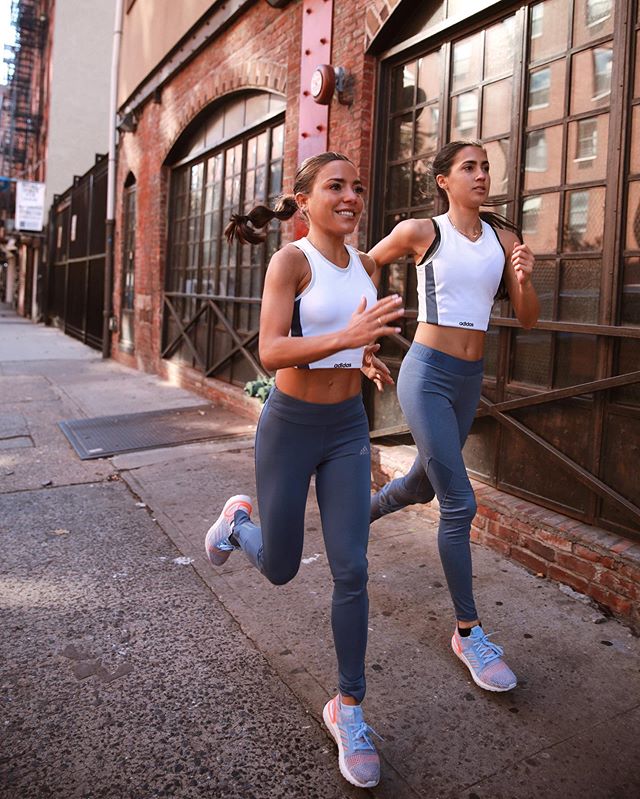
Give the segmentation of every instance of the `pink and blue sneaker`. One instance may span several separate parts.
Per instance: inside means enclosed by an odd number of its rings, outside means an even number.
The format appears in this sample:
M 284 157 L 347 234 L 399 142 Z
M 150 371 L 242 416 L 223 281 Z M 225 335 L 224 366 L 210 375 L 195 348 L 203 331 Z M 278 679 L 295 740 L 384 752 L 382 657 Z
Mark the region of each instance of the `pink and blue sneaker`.
M 503 660 L 503 648 L 489 641 L 489 635 L 485 634 L 481 626 L 477 625 L 472 628 L 469 636 L 461 636 L 457 627 L 453 635 L 451 643 L 454 652 L 457 656 L 468 668 L 475 683 L 485 690 L 497 692 L 507 691 L 516 687 L 517 679 L 515 675 Z
M 210 562 L 217 567 L 225 563 L 232 551 L 238 548 L 230 542 L 229 537 L 232 532 L 234 515 L 239 510 L 244 510 L 249 516 L 252 511 L 251 498 L 245 495 L 235 495 L 227 500 L 218 518 L 209 529 L 205 538 L 205 549 Z
M 350 706 L 342 703 L 337 695 L 325 705 L 323 712 L 324 722 L 337 744 L 339 756 L 339 768 L 344 778 L 353 785 L 363 788 L 373 787 L 378 784 L 380 776 L 380 764 L 379 757 L 370 737 L 372 733 L 379 737 L 375 731 L 365 723 L 360 705 Z

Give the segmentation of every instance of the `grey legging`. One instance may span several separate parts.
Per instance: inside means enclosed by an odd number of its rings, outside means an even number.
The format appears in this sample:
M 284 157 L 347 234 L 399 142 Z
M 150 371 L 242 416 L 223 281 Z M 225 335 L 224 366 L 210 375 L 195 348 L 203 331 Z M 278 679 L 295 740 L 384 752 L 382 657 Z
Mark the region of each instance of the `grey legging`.
M 412 504 L 429 502 L 437 495 L 440 507 L 438 542 L 440 556 L 458 621 L 472 621 L 478 618 L 473 596 L 470 542 L 470 527 L 476 512 L 475 496 L 463 461 L 462 450 L 473 421 L 480 395 L 484 361 L 465 361 L 414 342 L 403 361 L 398 378 L 398 397 L 418 450 L 418 455 L 408 474 L 385 485 L 371 500 L 371 521 Z
M 283 584 L 291 580 L 298 571 L 303 550 L 305 509 L 311 475 L 316 473 L 316 490 L 327 556 L 334 583 L 331 618 L 339 671 L 339 690 L 361 701 L 365 693 L 364 665 L 368 625 L 368 565 L 366 556 L 369 530 L 370 476 L 370 450 L 367 418 L 360 395 L 336 404 L 318 404 L 301 401 L 274 389 L 266 402 L 258 424 L 255 449 L 257 495 L 262 527 L 255 526 L 244 511 L 235 512 L 234 535 L 250 562 L 274 584 Z

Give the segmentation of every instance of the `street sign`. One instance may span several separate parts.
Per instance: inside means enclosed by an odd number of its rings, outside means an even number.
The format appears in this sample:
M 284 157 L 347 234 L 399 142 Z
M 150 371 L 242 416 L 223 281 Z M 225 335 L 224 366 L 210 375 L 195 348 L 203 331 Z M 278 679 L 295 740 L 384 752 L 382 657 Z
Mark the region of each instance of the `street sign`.
M 15 224 L 16 230 L 21 231 L 41 232 L 43 228 L 45 191 L 45 184 L 37 182 L 16 181 L 16 201 Z

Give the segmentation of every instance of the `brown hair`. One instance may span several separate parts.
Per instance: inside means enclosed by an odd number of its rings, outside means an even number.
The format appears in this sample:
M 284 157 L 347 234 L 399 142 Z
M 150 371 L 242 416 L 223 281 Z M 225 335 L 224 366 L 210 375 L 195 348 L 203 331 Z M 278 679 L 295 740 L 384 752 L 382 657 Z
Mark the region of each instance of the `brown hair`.
M 485 146 L 481 142 L 472 140 L 456 140 L 448 143 L 441 148 L 433 159 L 431 166 L 431 172 L 438 194 L 445 201 L 448 210 L 449 200 L 446 191 L 439 186 L 436 179 L 437 175 L 443 175 L 447 176 L 450 172 L 455 158 L 459 151 L 466 147 L 477 147 L 485 151 Z M 520 228 L 510 220 L 501 214 L 490 211 L 479 211 L 480 218 L 494 228 L 500 228 L 510 230 L 516 234 L 521 243 L 523 239 Z M 503 276 L 496 294 L 496 299 L 507 299 L 508 295 Z M 489 201 L 487 205 L 497 204 Z
M 226 237 L 230 243 L 235 237 L 244 243 L 257 244 L 264 242 L 267 232 L 262 230 L 273 218 L 282 221 L 290 219 L 299 209 L 294 196 L 299 193 L 309 193 L 319 172 L 325 165 L 334 161 L 345 161 L 349 163 L 354 163 L 346 156 L 336 152 L 325 152 L 305 159 L 297 171 L 294 182 L 293 193 L 279 196 L 274 209 L 264 205 L 255 206 L 248 214 L 233 214 L 224 232 Z

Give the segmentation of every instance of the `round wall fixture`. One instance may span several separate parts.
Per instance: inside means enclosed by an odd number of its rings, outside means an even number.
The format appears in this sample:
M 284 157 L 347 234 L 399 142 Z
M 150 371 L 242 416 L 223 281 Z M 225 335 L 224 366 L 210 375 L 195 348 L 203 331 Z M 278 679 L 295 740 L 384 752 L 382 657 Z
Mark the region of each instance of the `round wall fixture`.
M 322 105 L 326 105 L 330 104 L 332 98 L 336 87 L 336 76 L 334 67 L 330 65 L 325 64 L 317 66 L 311 77 L 310 88 L 311 96 L 315 102 Z

